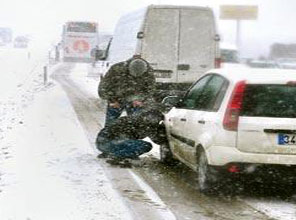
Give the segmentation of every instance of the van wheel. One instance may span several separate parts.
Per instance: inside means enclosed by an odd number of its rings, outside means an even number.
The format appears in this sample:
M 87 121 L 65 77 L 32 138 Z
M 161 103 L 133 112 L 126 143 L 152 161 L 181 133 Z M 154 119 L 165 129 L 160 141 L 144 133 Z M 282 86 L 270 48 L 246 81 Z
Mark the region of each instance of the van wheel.
M 160 147 L 160 161 L 165 164 L 167 165 L 171 165 L 176 164 L 177 161 L 173 158 L 173 155 L 170 148 L 168 143 L 164 143 L 166 144 L 161 144 Z
M 218 171 L 212 166 L 208 164 L 207 158 L 205 153 L 203 150 L 199 153 L 198 162 L 198 171 L 197 169 L 198 175 L 198 184 L 200 192 L 207 194 L 211 194 L 215 192 L 217 189 L 218 183 L 220 178 L 219 175 Z

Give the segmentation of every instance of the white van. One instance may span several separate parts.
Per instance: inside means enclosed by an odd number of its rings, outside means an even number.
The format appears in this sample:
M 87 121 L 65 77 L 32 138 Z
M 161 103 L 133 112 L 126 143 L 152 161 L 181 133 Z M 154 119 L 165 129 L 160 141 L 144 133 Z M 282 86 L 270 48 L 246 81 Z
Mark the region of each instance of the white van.
M 204 72 L 215 67 L 216 60 L 219 56 L 219 44 L 218 46 L 219 37 L 216 32 L 216 27 L 214 15 L 212 9 L 207 7 L 187 6 L 151 5 L 143 9 L 133 12 L 121 17 L 116 27 L 110 48 L 109 48 L 107 60 L 112 63 L 123 61 L 137 54 L 148 61 L 154 69 L 157 82 L 163 85 L 182 85 L 181 88 L 186 89 L 184 85 L 190 85 Z

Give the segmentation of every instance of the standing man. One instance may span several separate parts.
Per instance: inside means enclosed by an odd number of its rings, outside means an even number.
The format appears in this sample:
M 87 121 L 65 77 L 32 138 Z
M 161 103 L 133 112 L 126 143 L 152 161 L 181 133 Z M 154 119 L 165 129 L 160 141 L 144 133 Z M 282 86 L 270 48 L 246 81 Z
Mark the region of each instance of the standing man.
M 143 106 L 149 103 L 153 104 L 153 95 L 155 91 L 155 83 L 156 83 L 152 68 L 147 61 L 143 59 L 138 56 L 134 56 L 134 57 L 126 61 L 114 64 L 107 72 L 105 76 L 101 79 L 98 90 L 99 96 L 103 99 L 107 100 L 108 104 L 107 109 L 105 123 L 105 127 L 111 124 L 115 119 L 119 118 L 124 109 L 127 113 L 128 116 L 142 109 Z

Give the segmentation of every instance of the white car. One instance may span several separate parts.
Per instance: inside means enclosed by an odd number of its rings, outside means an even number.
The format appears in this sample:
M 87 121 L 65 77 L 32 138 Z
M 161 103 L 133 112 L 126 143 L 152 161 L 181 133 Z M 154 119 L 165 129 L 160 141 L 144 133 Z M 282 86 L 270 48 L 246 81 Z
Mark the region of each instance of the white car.
M 212 191 L 224 178 L 245 173 L 252 173 L 263 165 L 277 165 L 286 166 L 296 165 L 296 71 L 291 70 L 269 69 L 233 68 L 235 69 L 215 69 L 208 72 L 204 75 L 189 89 L 184 97 L 180 98 L 173 96 L 165 98 L 163 103 L 174 106 L 165 115 L 164 122 L 168 138 L 168 145 L 160 145 L 160 157 L 163 162 L 169 163 L 177 159 L 198 172 L 198 183 L 200 191 L 207 193 Z

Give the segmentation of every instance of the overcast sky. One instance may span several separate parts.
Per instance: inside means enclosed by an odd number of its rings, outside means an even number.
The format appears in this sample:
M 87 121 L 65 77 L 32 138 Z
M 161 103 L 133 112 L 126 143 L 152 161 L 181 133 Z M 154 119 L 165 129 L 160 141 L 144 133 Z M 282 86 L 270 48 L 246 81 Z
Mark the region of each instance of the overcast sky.
M 296 43 L 296 30 L 295 26 L 296 16 L 296 0 L 104 0 L 106 1 L 98 0 L 1 0 L 0 15 L 0 26 L 9 26 L 13 28 L 15 33 L 29 33 L 35 36 L 41 36 L 47 39 L 58 39 L 61 33 L 62 25 L 65 21 L 72 20 L 90 20 L 99 22 L 101 30 L 105 31 L 112 32 L 116 23 L 120 16 L 128 12 L 145 6 L 151 4 L 197 5 L 207 5 L 213 8 L 218 18 L 219 4 L 236 4 L 241 5 L 250 4 L 259 6 L 259 15 L 257 21 L 243 21 L 241 27 L 243 56 L 254 56 L 263 53 L 267 53 L 269 45 L 274 42 L 279 42 Z M 219 21 L 219 30 L 223 41 L 231 43 L 235 43 L 235 35 L 236 27 L 234 21 Z

